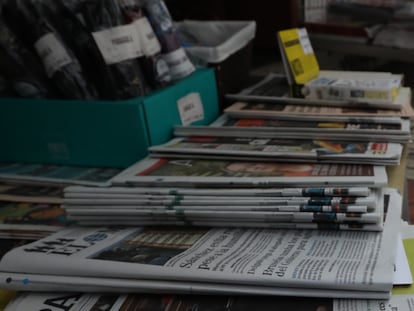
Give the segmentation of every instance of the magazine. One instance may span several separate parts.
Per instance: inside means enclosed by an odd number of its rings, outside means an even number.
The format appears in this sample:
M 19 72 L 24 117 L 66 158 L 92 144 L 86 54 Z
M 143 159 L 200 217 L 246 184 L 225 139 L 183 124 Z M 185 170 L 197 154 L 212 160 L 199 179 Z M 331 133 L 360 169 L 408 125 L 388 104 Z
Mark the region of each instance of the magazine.
M 307 122 L 309 127 L 305 127 L 305 123 L 298 121 L 283 121 L 267 119 L 234 119 L 224 114 L 208 126 L 175 126 L 173 133 L 175 137 L 190 136 L 244 137 L 250 138 L 275 139 L 280 139 L 282 135 L 284 139 L 310 139 L 350 141 L 357 142 L 357 141 L 399 143 L 406 143 L 411 139 L 410 121 L 405 119 L 401 119 L 399 124 L 378 124 L 370 123 L 351 124 L 340 122 Z
M 306 296 L 308 291 L 325 295 L 325 291 L 336 290 L 338 299 L 342 295 L 350 296 L 354 292 L 359 292 L 358 297 L 364 292 L 368 295 L 388 297 L 392 288 L 394 269 L 399 233 L 402 198 L 395 189 L 388 189 L 389 203 L 383 232 L 298 230 L 278 230 L 254 228 L 181 228 L 167 227 L 127 228 L 104 227 L 98 228 L 74 227 L 65 229 L 40 240 L 12 250 L 2 257 L 0 264 L 0 271 L 13 273 L 44 274 L 59 276 L 109 278 L 135 280 L 155 280 L 162 281 L 173 280 L 178 284 L 184 285 L 188 282 L 197 282 L 201 284 L 221 284 L 224 292 L 228 285 L 256 286 L 274 290 L 275 295 L 280 289 L 291 290 L 291 295 Z
M 112 179 L 114 185 L 162 186 L 185 187 L 227 187 L 231 188 L 238 187 L 254 187 L 259 188 L 282 187 L 340 187 L 344 186 L 359 187 L 382 187 L 387 185 L 387 174 L 384 166 L 379 166 L 352 164 L 319 164 L 311 163 L 295 164 L 272 162 L 221 161 L 220 160 L 160 159 L 144 158 L 123 171 Z
M 268 139 L 241 137 L 217 137 L 211 136 L 205 137 L 195 136 L 175 138 L 164 144 L 149 147 L 149 151 L 157 154 L 160 158 L 167 155 L 184 154 L 196 158 L 198 154 L 209 155 L 219 155 L 239 157 L 248 156 L 266 157 L 280 161 L 286 160 L 292 162 L 296 159 L 305 160 L 312 162 L 317 162 L 326 161 L 331 163 L 354 162 L 380 165 L 384 163 L 398 165 L 403 148 L 401 144 L 389 143 L 365 142 L 358 142 L 318 140 L 297 140 L 275 139 Z
M 58 187 L 36 185 L 16 184 L 4 183 L 0 182 L 0 201 L 24 202 L 33 203 L 38 203 L 59 204 L 63 203 L 63 187 L 56 186 Z
M 283 101 L 271 101 L 260 97 L 256 100 L 253 100 L 254 97 L 248 97 L 238 96 L 239 99 L 234 98 L 235 102 L 228 106 L 224 111 L 228 115 L 235 118 L 267 118 L 283 120 L 300 120 L 317 121 L 356 122 L 387 123 L 385 122 L 395 123 L 401 118 L 410 118 L 414 117 L 414 111 L 411 105 L 411 89 L 407 87 L 402 87 L 397 95 L 396 100 L 402 103 L 402 109 L 398 110 L 363 108 L 352 108 L 310 105 L 298 105 L 287 103 Z M 232 98 L 231 94 L 226 96 Z
M 123 170 L 119 168 L 97 167 L 69 166 L 63 165 L 42 164 L 10 162 L 0 162 L 0 177 L 1 181 L 48 186 L 55 186 L 60 185 L 64 186 L 74 184 L 84 185 L 103 186 L 110 185 L 110 179 L 121 171 Z
M 187 159 L 211 160 L 234 161 L 261 162 L 273 162 L 276 160 L 285 163 L 319 163 L 342 164 L 356 164 L 354 163 L 369 165 L 375 165 L 394 166 L 399 165 L 400 162 L 393 159 L 378 159 L 372 160 L 368 158 L 363 159 L 341 158 L 336 159 L 324 158 L 317 160 L 311 159 L 291 158 L 283 157 L 279 160 L 279 158 L 257 156 L 231 155 L 216 154 L 196 153 L 186 154 L 188 153 L 164 152 L 151 152 L 148 156 L 151 158 L 162 158 Z M 362 144 L 365 141 L 361 141 Z
M 387 137 L 392 143 L 396 139 L 407 142 L 411 135 L 410 126 L 410 121 L 407 119 L 401 119 L 399 124 L 392 124 L 331 122 L 298 121 L 265 119 L 253 119 L 255 118 L 244 119 L 230 118 L 227 114 L 223 114 L 208 126 L 202 126 L 192 125 L 188 126 L 178 125 L 174 127 L 174 134 L 176 137 L 183 136 L 211 136 L 226 137 L 224 136 L 239 137 L 281 138 L 282 133 L 284 138 L 308 139 L 316 139 L 324 137 L 320 139 L 344 140 L 344 137 L 351 141 L 359 140 L 362 138 L 369 141 L 384 141 L 381 137 Z
M 62 207 L 60 204 L 50 204 L 4 201 L 0 201 L 0 237 L 27 238 L 36 238 L 46 236 L 45 232 L 49 234 L 58 230 L 65 226 L 72 224 L 74 222 L 67 219 L 66 211 Z

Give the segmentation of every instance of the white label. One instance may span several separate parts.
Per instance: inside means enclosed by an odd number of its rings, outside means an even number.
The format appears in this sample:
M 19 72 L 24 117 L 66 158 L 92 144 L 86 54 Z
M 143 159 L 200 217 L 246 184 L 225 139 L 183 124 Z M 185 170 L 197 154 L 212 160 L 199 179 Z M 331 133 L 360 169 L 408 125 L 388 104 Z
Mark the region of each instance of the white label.
M 166 62 L 170 70 L 170 75 L 171 73 L 172 80 L 180 79 L 190 74 L 195 70 L 194 66 L 187 56 L 186 52 L 182 47 L 172 52 L 163 55 Z
M 68 53 L 66 49 L 63 45 L 53 33 L 48 33 L 40 38 L 34 45 L 35 49 L 42 60 L 47 75 L 50 79 L 56 71 L 72 62 L 72 60 Z
M 121 62 L 125 60 L 137 58 L 143 55 L 140 36 L 134 23 L 131 24 L 119 26 L 96 32 L 92 33 L 93 36 L 103 56 L 105 61 L 108 65 Z
M 155 34 L 151 25 L 146 17 L 144 17 L 135 21 L 134 23 L 137 28 L 138 32 L 140 33 L 142 50 L 144 55 L 149 56 L 155 55 L 161 51 L 161 47 L 158 39 Z
M 302 29 L 298 29 L 299 40 L 305 55 L 313 53 L 313 49 L 306 29 L 304 28 L 300 28 Z
M 182 125 L 188 125 L 194 122 L 204 119 L 204 111 L 201 99 L 199 93 L 190 93 L 184 97 L 180 98 L 177 102 L 178 109 L 180 116 Z

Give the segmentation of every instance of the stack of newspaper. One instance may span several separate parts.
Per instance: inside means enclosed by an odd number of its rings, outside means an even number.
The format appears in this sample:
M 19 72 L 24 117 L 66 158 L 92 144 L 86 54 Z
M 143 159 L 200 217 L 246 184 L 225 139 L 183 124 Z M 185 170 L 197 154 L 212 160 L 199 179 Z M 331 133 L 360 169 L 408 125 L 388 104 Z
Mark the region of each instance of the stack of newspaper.
M 167 227 L 75 227 L 64 229 L 45 238 L 14 249 L 4 255 L 0 261 L 2 287 L 7 289 L 26 290 L 91 292 L 125 292 L 215 294 L 281 295 L 288 296 L 375 299 L 388 299 L 394 282 L 395 263 L 401 222 L 400 216 L 402 199 L 396 190 L 389 189 L 386 194 L 388 207 L 383 231 L 336 231 L 248 228 Z
M 226 189 L 207 189 L 144 187 L 129 187 L 94 188 L 73 186 L 65 189 L 64 208 L 71 219 L 82 225 L 104 225 L 108 223 L 119 225 L 162 225 L 238 227 L 275 228 L 329 229 L 382 231 L 383 227 L 384 211 L 384 196 L 382 187 L 377 189 L 365 187 L 333 188 L 274 188 L 268 189 L 248 188 Z
M 384 191 L 388 180 L 385 167 L 360 164 L 332 164 L 268 162 L 233 160 L 213 160 L 161 158 L 147 158 L 136 163 L 112 179 L 112 187 L 71 186 L 64 189 L 64 207 L 69 218 L 81 225 L 104 225 L 109 222 L 114 225 L 164 225 L 275 228 L 318 229 L 381 231 L 383 227 L 384 205 Z
M 394 286 L 391 299 L 355 299 L 320 297 L 303 297 L 277 296 L 251 295 L 195 295 L 181 295 L 162 292 L 153 294 L 91 293 L 81 293 L 77 291 L 72 293 L 62 292 L 31 293 L 22 291 L 8 306 L 4 311 L 33 310 L 53 310 L 59 306 L 59 310 L 76 311 L 108 310 L 115 311 L 149 310 L 158 311 L 184 311 L 193 310 L 206 311 L 211 310 L 242 311 L 259 309 L 263 311 L 272 311 L 277 308 L 306 311 L 380 311 L 411 310 L 413 295 L 413 286 L 401 286 L 403 287 Z M 414 229 L 413 225 L 403 225 L 402 236 L 405 249 L 409 250 L 413 243 Z M 410 265 L 414 264 L 413 253 L 407 252 Z M 404 270 L 400 273 L 410 274 L 409 271 Z

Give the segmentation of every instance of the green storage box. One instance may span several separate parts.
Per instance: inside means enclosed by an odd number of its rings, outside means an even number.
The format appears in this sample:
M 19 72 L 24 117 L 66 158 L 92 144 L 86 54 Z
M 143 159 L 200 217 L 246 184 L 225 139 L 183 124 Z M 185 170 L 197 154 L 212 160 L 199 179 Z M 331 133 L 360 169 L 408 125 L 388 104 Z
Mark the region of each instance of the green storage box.
M 182 124 L 177 101 L 195 94 L 201 100 L 204 112 L 202 117 L 191 124 L 210 124 L 218 115 L 218 104 L 216 87 L 213 69 L 199 69 L 190 76 L 169 87 L 148 96 L 122 101 L 102 101 L 92 102 L 88 101 L 5 99 L 0 99 L 0 131 L 2 135 L 2 150 L 0 154 L 0 161 L 5 161 L 73 165 L 117 167 L 127 167 L 147 155 L 147 149 L 150 145 L 164 143 L 172 137 L 172 126 L 178 124 Z
M 219 107 L 215 74 L 213 69 L 199 69 L 188 78 L 180 81 L 172 87 L 156 92 L 148 96 L 143 99 L 143 104 L 145 115 L 147 122 L 149 145 L 155 145 L 165 143 L 172 137 L 174 125 L 205 125 L 209 124 L 217 118 L 219 114 Z

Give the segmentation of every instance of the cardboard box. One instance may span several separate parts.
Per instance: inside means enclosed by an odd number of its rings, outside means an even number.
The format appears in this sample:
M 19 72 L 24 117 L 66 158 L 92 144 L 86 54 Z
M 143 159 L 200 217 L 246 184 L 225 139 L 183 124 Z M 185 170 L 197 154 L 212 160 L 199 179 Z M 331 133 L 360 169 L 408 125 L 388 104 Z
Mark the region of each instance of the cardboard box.
M 210 69 L 199 69 L 195 73 L 173 85 L 148 96 L 122 101 L 98 101 L 94 102 L 84 101 L 17 99 L 0 99 L 0 132 L 2 136 L 2 152 L 0 152 L 0 161 L 5 161 L 70 165 L 100 166 L 113 167 L 127 167 L 148 154 L 147 148 L 153 144 L 164 143 L 172 137 L 172 127 L 176 124 L 181 124 L 178 101 L 188 96 L 200 98 L 203 112 L 203 116 L 197 119 L 193 118 L 193 124 L 208 124 L 218 116 L 218 105 L 216 85 L 214 77 L 214 71 Z

